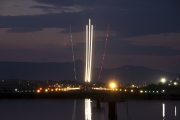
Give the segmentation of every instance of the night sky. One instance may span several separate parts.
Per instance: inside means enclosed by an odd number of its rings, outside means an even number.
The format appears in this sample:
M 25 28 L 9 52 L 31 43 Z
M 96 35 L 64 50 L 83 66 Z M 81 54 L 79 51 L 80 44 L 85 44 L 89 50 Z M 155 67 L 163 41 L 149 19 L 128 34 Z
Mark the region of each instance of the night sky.
M 173 72 L 180 72 L 180 4 L 179 0 L 0 0 L 0 61 L 34 62 L 72 62 L 72 53 L 70 35 L 70 24 L 72 28 L 72 37 L 74 45 L 74 52 L 76 60 L 80 59 L 84 61 L 85 53 L 85 25 L 88 24 L 88 20 L 90 17 L 95 28 L 95 43 L 93 65 L 99 68 L 101 65 L 102 58 L 108 25 L 110 25 L 109 34 L 104 64 L 104 68 L 115 68 L 124 65 L 132 65 L 143 66 Z

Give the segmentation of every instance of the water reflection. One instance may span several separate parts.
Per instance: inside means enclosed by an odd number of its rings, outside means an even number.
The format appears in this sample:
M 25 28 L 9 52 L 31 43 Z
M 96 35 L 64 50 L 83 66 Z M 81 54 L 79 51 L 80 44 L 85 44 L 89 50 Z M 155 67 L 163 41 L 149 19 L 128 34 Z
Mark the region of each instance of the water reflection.
M 165 120 L 165 104 L 163 102 L 162 107 L 162 114 L 163 120 Z
M 91 117 L 92 112 L 91 109 L 91 103 L 90 99 L 85 99 L 85 120 L 92 120 Z
M 175 107 L 175 118 L 176 116 L 176 105 Z
M 98 120 L 105 120 L 105 116 L 104 118 L 105 114 L 105 110 L 103 109 L 99 109 L 99 111 L 98 115 L 99 113 Z
M 170 110 L 169 109 L 165 109 L 166 108 L 165 103 L 162 103 L 162 118 L 163 118 L 163 120 L 165 120 L 165 115 L 167 119 L 167 117 L 170 117 L 170 115 L 169 114 L 166 115 L 166 112 L 165 111 L 167 110 L 167 113 L 169 113 Z M 174 114 L 175 119 L 177 117 L 177 108 L 176 105 L 175 106 L 173 105 L 174 107 L 173 108 L 175 109 L 171 111 L 175 111 L 171 114 L 172 115 Z M 168 105 L 167 105 L 167 108 L 170 108 L 170 107 L 168 107 Z M 172 117 L 172 116 L 171 117 Z
M 72 120 L 75 120 L 76 106 L 76 100 L 74 100 L 74 104 L 73 111 Z
M 108 103 L 104 102 L 102 102 L 100 107 L 98 108 L 97 109 L 96 102 L 97 101 L 90 99 L 82 99 L 73 100 L 71 99 L 67 100 L 61 99 L 63 100 L 38 99 L 32 100 L 28 99 L 17 99 L 13 100 L 5 99 L 0 99 L 0 107 L 1 105 L 0 114 L 0 120 L 73 120 L 108 120 Z M 127 113 L 127 106 L 123 103 L 117 103 L 117 114 L 118 120 L 130 120 L 130 118 L 127 118 L 127 114 L 129 114 L 131 118 L 131 120 L 180 120 L 180 102 L 178 101 L 167 101 L 153 100 L 149 101 L 143 100 L 129 100 L 128 103 L 128 109 L 129 111 Z

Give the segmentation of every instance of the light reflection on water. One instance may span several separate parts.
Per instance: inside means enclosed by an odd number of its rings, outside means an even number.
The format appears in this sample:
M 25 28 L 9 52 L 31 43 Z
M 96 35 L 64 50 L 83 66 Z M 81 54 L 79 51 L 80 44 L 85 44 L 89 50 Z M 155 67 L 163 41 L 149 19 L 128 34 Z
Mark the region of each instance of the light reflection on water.
M 175 107 L 175 118 L 176 116 L 176 105 Z
M 163 102 L 162 107 L 162 114 L 163 120 L 164 120 L 165 116 L 165 104 Z
M 165 120 L 166 112 L 165 113 L 166 109 L 165 103 L 162 103 L 162 116 L 163 120 Z M 174 114 L 172 111 L 172 115 L 173 115 L 175 116 L 171 118 L 177 119 L 176 118 L 177 114 L 176 105 L 175 105 L 171 107 L 174 107 Z M 168 109 L 169 109 L 169 108 L 168 107 Z
M 91 113 L 92 115 L 91 110 L 91 100 L 89 99 L 85 99 L 85 120 L 91 120 Z
M 42 100 L 34 99 L 31 100 L 21 99 L 12 100 L 8 99 L 0 99 L 0 120 L 72 120 L 108 120 L 108 103 L 102 102 L 100 108 L 97 108 L 96 103 L 96 101 L 91 99 L 84 99 L 86 100 L 81 99 L 73 100 L 69 99 L 57 100 L 52 100 L 46 99 Z M 130 100 L 125 102 L 117 103 L 117 116 L 118 120 L 129 120 L 130 117 L 131 119 L 132 120 L 180 120 L 180 112 L 179 110 L 180 106 L 180 102 L 178 101 L 166 101 L 150 100 L 152 101 L 144 100 Z
M 74 100 L 74 105 L 73 109 L 72 120 L 75 120 L 76 108 L 76 100 Z

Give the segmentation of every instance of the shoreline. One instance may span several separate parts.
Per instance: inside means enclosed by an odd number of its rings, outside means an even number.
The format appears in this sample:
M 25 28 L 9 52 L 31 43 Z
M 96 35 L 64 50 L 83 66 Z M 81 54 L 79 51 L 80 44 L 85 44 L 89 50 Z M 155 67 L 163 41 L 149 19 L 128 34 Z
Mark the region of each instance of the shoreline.
M 118 102 L 122 102 L 126 100 L 134 99 L 149 100 L 180 100 L 180 94 L 168 94 L 162 93 L 158 94 L 146 93 L 125 93 L 113 91 L 68 91 L 64 92 L 64 91 L 62 92 L 54 92 L 44 93 L 46 92 L 38 93 L 4 93 L 0 93 L 0 99 L 83 99 L 87 98 L 94 99 L 99 99 L 101 102 L 112 101 Z

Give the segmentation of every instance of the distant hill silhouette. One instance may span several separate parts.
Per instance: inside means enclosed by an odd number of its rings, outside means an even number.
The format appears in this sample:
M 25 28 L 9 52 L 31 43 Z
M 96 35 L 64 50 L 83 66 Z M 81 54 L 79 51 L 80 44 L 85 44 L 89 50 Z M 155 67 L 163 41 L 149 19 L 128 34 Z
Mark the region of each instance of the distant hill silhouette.
M 34 80 L 75 80 L 74 75 L 74 67 L 72 62 L 44 62 L 40 63 L 32 62 L 0 62 L 0 79 L 13 79 Z M 167 72 L 160 70 L 152 69 L 141 66 L 136 66 L 126 65 L 117 68 L 111 69 L 103 69 L 102 72 L 101 76 L 100 81 L 98 81 L 99 70 L 101 69 L 97 68 L 94 68 L 93 71 L 92 78 L 92 82 L 101 82 L 112 80 L 117 80 L 121 82 L 122 83 L 141 83 L 144 81 L 151 83 L 158 83 L 161 77 L 165 77 L 168 79 L 173 79 L 180 76 L 180 74 Z M 84 80 L 84 62 L 80 60 L 75 61 L 76 66 L 76 70 L 77 76 L 78 81 L 83 82 Z

